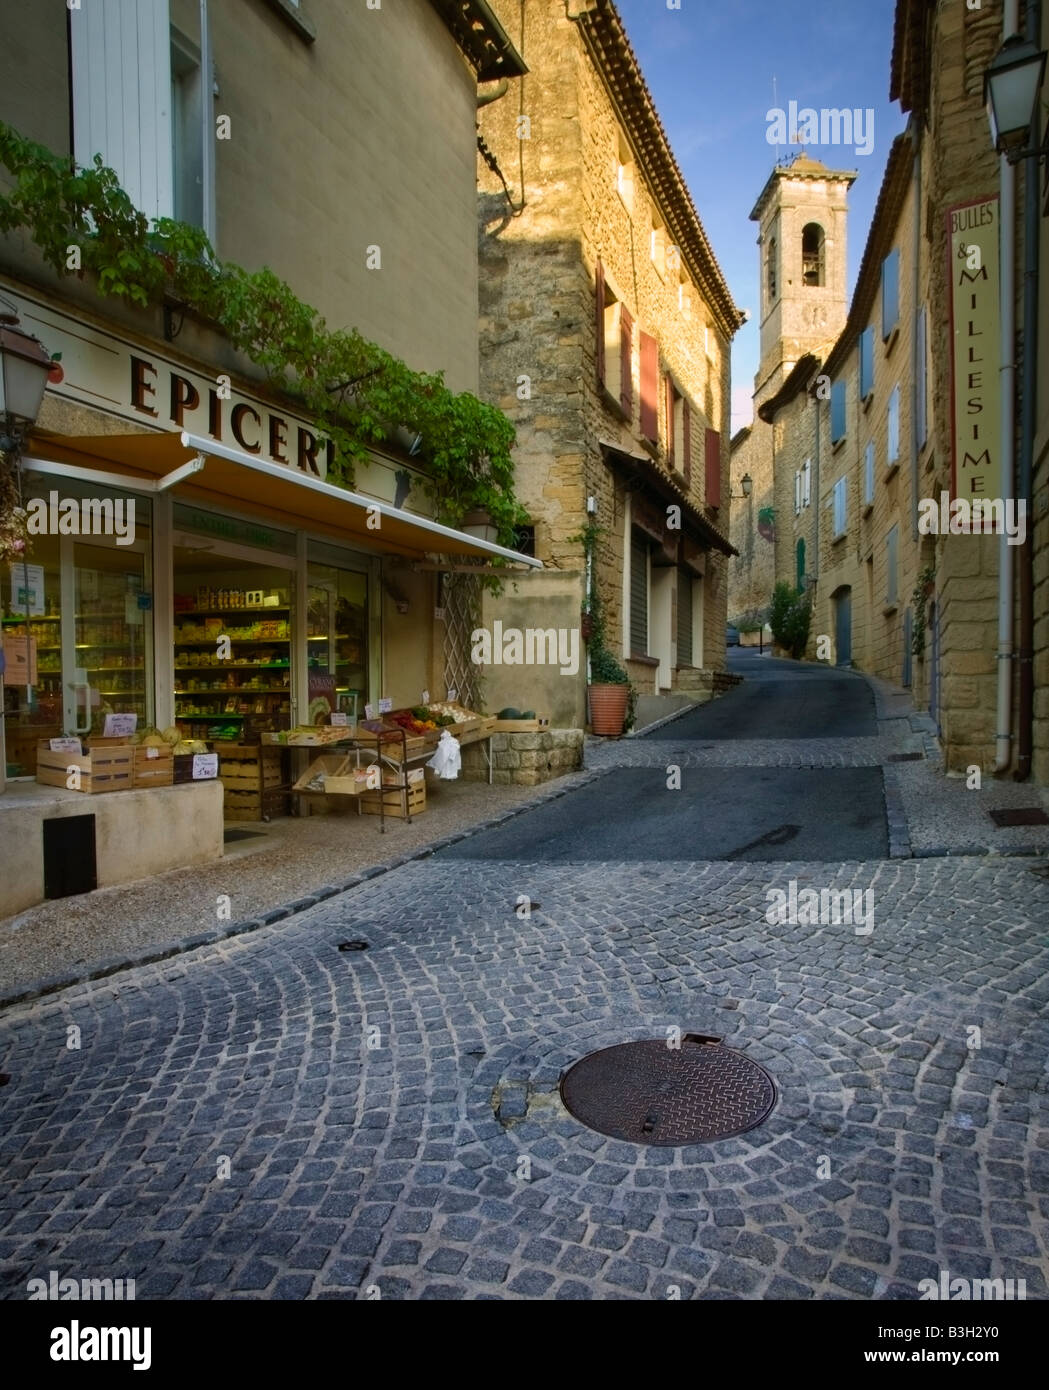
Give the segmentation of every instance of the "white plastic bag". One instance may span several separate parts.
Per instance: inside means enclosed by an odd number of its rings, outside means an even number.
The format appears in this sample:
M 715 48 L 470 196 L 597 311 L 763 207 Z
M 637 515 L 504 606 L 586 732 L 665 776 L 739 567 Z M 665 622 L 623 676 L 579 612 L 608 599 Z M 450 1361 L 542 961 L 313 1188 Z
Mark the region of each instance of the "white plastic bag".
M 433 768 L 439 777 L 446 780 L 453 780 L 458 777 L 461 767 L 461 750 L 458 741 L 445 729 L 441 734 L 438 746 L 432 758 L 428 761 L 427 766 Z

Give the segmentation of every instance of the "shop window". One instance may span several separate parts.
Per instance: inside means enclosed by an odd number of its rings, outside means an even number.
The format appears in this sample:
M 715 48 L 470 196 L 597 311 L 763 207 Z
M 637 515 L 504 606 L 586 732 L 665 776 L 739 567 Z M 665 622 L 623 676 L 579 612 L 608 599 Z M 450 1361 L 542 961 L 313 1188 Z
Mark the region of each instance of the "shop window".
M 140 728 L 154 723 L 154 653 L 151 554 L 151 501 L 72 480 L 34 476 L 28 463 L 23 486 L 31 525 L 41 527 L 31 535 L 31 550 L 22 564 L 12 566 L 0 577 L 3 587 L 3 631 L 5 642 L 29 639 L 37 677 L 31 685 L 14 684 L 9 671 L 3 684 L 8 776 L 35 776 L 38 741 L 64 736 L 101 734 L 108 713 L 134 713 Z
M 293 570 L 258 563 L 234 554 L 222 555 L 214 544 L 206 541 L 200 549 L 191 538 L 177 538 L 173 552 L 175 721 L 184 738 L 248 742 L 259 734 L 290 728 L 292 699 Z
M 363 716 L 364 705 L 368 702 L 368 596 L 367 577 L 365 573 L 311 563 L 309 575 L 307 652 L 310 705 L 309 722 L 326 721 L 332 710 Z
M 823 287 L 825 282 L 825 240 L 823 228 L 819 224 L 811 223 L 803 227 L 802 240 L 802 272 L 803 284 L 807 287 Z

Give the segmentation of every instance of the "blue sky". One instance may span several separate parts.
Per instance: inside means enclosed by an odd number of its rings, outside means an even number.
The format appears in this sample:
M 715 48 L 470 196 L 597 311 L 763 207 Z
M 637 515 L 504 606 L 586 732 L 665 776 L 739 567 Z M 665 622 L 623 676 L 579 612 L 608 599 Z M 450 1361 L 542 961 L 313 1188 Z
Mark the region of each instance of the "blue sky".
M 813 156 L 831 165 L 860 171 L 851 191 L 848 252 L 851 295 L 891 143 L 906 123 L 898 107 L 888 102 L 894 0 L 844 0 L 807 6 L 792 0 L 680 0 L 681 10 L 667 10 L 665 0 L 617 0 L 617 5 L 716 256 L 737 304 L 752 311 L 751 321 L 736 335 L 733 348 L 733 430 L 750 418 L 749 398 L 759 354 L 757 228 L 748 216 L 776 160 L 776 150 L 766 140 L 775 76 L 780 108 L 795 100 L 800 107 L 874 109 L 874 142 L 871 154 L 859 155 L 850 147 L 809 147 Z

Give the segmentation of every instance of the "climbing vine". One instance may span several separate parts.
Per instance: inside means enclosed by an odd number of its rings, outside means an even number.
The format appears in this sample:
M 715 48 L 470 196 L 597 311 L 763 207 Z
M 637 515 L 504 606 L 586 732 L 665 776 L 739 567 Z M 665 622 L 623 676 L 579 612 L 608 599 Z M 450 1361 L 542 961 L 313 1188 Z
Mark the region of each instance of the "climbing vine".
M 218 259 L 204 231 L 170 218 L 148 219 L 136 209 L 114 173 L 98 155 L 88 168 L 26 139 L 0 121 L 0 163 L 11 179 L 0 195 L 0 233 L 26 231 L 49 266 L 60 275 L 94 275 L 98 293 L 144 307 L 164 301 L 210 322 L 264 371 L 271 386 L 297 398 L 333 442 L 336 454 L 330 480 L 353 486 L 355 466 L 399 427 L 419 436 L 418 457 L 440 521 L 457 526 L 471 509 L 487 509 L 503 544 L 512 544 L 515 529 L 527 519 L 513 492 L 514 426 L 503 413 L 468 392 L 454 393 L 444 385 L 442 373 L 418 373 L 353 329 L 330 328 L 316 310 L 298 299 L 288 285 L 266 267 L 252 272 Z
M 914 656 L 920 657 L 924 655 L 928 622 L 927 605 L 933 590 L 936 573 L 935 566 L 930 564 L 919 573 L 911 599 L 913 610 L 913 622 L 911 640 L 911 651 Z

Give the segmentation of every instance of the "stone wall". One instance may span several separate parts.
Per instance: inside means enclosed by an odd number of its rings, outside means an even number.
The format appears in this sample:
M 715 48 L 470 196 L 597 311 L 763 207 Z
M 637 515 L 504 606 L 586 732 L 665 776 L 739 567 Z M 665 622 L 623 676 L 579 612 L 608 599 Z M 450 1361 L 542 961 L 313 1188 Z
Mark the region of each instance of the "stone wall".
M 491 738 L 492 779 L 495 784 L 529 786 L 540 784 L 583 767 L 584 734 L 582 729 L 544 729 L 534 732 L 494 733 Z M 488 766 L 484 758 L 483 744 L 470 745 L 462 750 L 462 778 L 468 781 L 488 781 Z

